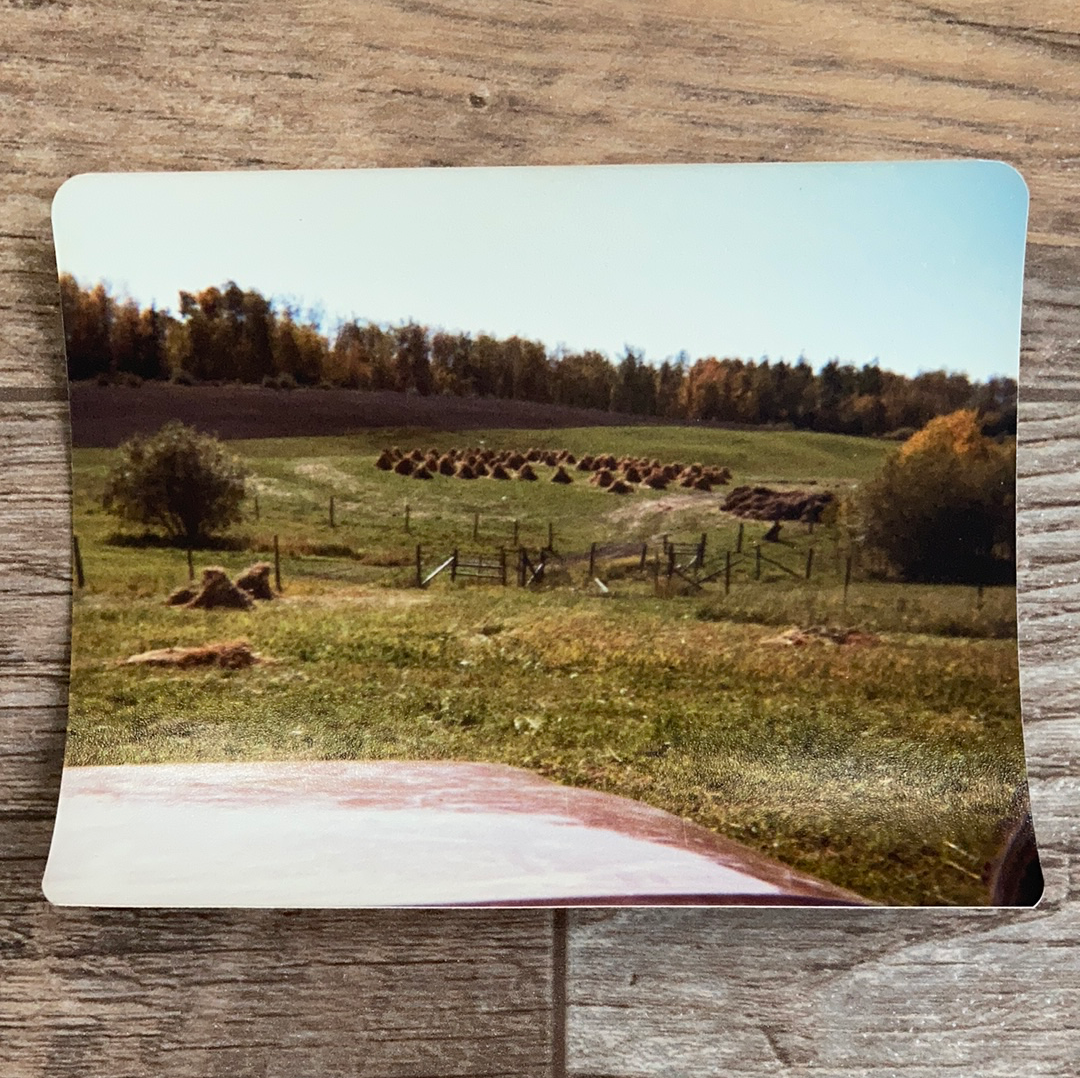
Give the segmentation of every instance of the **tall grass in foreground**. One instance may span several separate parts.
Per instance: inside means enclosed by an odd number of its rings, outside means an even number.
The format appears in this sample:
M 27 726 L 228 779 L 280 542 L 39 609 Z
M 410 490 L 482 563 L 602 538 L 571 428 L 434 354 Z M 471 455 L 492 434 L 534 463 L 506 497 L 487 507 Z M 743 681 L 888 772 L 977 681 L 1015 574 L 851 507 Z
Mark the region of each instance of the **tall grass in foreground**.
M 903 903 L 969 903 L 984 900 L 981 870 L 1023 770 L 1015 647 L 1012 641 L 895 633 L 868 647 L 784 646 L 767 643 L 777 630 L 759 624 L 701 619 L 701 599 L 630 594 L 607 601 L 568 589 L 538 594 L 514 589 L 463 587 L 421 592 L 321 583 L 247 613 L 172 610 L 151 599 L 89 595 L 76 601 L 69 763 L 73 764 L 246 759 L 456 759 L 507 762 L 560 781 L 634 797 L 687 817 L 879 901 Z M 273 661 L 248 670 L 175 673 L 116 666 L 114 660 L 152 647 L 200 643 L 242 636 Z

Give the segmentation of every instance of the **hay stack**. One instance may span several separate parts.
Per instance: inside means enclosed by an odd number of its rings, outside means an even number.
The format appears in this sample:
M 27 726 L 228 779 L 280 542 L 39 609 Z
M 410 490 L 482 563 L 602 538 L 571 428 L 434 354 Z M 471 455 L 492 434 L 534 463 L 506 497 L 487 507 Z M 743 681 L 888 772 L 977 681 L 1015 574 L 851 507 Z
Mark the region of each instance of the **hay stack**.
M 697 477 L 690 473 L 682 474 L 679 480 L 679 486 L 686 488 L 693 488 L 697 480 Z
M 551 482 L 564 485 L 574 482 L 571 477 L 566 471 L 564 467 L 559 465 L 551 478 Z
M 406 476 L 411 475 L 415 467 L 414 462 L 408 457 L 403 457 L 394 465 L 393 472 L 399 475 Z
M 541 459 L 541 452 L 535 448 L 530 448 L 525 454 L 525 461 L 529 463 L 538 463 Z
M 610 487 L 614 481 L 614 476 L 611 471 L 605 468 L 595 472 L 589 481 L 593 484 L 603 488 Z
M 554 452 L 548 451 L 542 455 L 542 463 L 550 467 L 556 467 L 559 463 L 557 456 Z
M 175 589 L 168 596 L 165 601 L 165 605 L 172 606 L 179 606 L 184 605 L 191 601 L 197 594 L 197 589 L 190 585 L 185 585 Z
M 499 480 L 507 480 L 511 478 L 510 474 L 506 470 L 501 463 L 495 463 L 490 472 L 490 477 Z
M 415 448 L 408 454 L 408 458 L 417 464 L 421 463 L 424 459 L 424 453 L 419 448 Z
M 517 478 L 523 480 L 530 481 L 534 481 L 538 478 L 535 472 L 529 463 L 525 463 L 518 471 Z
M 392 470 L 395 462 L 393 457 L 388 449 L 384 449 L 377 458 L 375 462 L 375 467 L 381 470 L 387 471 Z
M 624 481 L 628 483 L 641 483 L 643 476 L 635 464 L 631 463 L 624 468 L 623 477 Z
M 225 570 L 220 567 L 209 567 L 203 569 L 201 582 L 197 594 L 184 607 L 191 609 L 250 609 L 253 605 L 253 599 L 245 592 L 236 587 L 229 579 Z
M 474 470 L 467 462 L 462 462 L 457 467 L 455 474 L 456 477 L 462 479 L 475 479 L 476 477 Z
M 592 471 L 593 459 L 590 455 L 585 455 L 577 461 L 576 466 L 577 470 L 582 471 Z
M 712 490 L 712 485 L 707 477 L 703 475 L 696 477 L 693 483 L 693 489 L 698 491 L 709 492 Z
M 526 462 L 525 456 L 519 452 L 514 451 L 506 460 L 505 464 L 508 468 L 516 470 L 522 467 Z
M 486 477 L 489 473 L 489 469 L 482 458 L 477 460 L 473 468 L 474 472 L 477 477 Z
M 574 454 L 568 451 L 563 451 L 562 458 L 562 462 L 566 465 L 574 466 L 577 462 L 577 459 Z
M 660 490 L 667 489 L 668 481 L 662 470 L 654 470 L 644 477 L 643 484 L 653 489 Z
M 422 465 L 413 472 L 413 479 L 428 480 L 433 478 L 432 473 L 427 467 Z
M 437 466 L 438 473 L 445 476 L 453 476 L 455 468 L 454 458 L 448 453 L 439 459 Z
M 607 489 L 607 493 L 624 494 L 629 494 L 633 492 L 633 487 L 629 485 L 620 479 L 613 482 Z
M 270 574 L 273 567 L 267 562 L 258 562 L 247 568 L 235 581 L 235 586 L 250 595 L 253 599 L 264 600 L 274 600 L 274 594 L 270 584 Z

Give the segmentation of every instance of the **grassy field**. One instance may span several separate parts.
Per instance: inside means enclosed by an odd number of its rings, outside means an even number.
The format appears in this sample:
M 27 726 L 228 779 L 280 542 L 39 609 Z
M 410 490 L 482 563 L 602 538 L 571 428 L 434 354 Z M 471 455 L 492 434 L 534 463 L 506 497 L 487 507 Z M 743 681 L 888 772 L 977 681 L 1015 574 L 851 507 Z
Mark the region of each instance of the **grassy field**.
M 259 512 L 235 530 L 235 548 L 196 553 L 196 563 L 241 568 L 280 536 L 285 593 L 250 613 L 167 609 L 160 599 L 188 576 L 183 550 L 119 541 L 117 523 L 96 505 L 113 452 L 75 450 L 75 529 L 80 538 L 88 585 L 75 598 L 70 764 L 180 760 L 436 758 L 507 762 L 568 783 L 632 796 L 705 824 L 780 859 L 886 903 L 974 903 L 986 897 L 980 874 L 1023 771 L 1013 590 L 915 587 L 856 580 L 844 605 L 839 536 L 793 524 L 770 554 L 799 568 L 814 543 L 816 572 L 808 583 L 769 566 L 755 582 L 743 564 L 726 596 L 721 585 L 660 587 L 617 550 L 597 565 L 612 594 L 603 598 L 578 561 L 555 564 L 554 586 L 537 591 L 436 581 L 427 591 L 408 586 L 416 542 L 435 559 L 455 546 L 490 550 L 505 542 L 516 518 L 522 542 L 535 550 L 553 526 L 556 551 L 580 554 L 593 541 L 617 546 L 707 534 L 710 552 L 733 547 L 738 523 L 718 511 L 719 496 L 676 491 L 609 496 L 588 485 L 438 479 L 424 483 L 376 471 L 371 462 L 382 445 L 555 447 L 727 464 L 735 482 L 816 483 L 843 490 L 872 474 L 889 448 L 881 442 L 817 435 L 646 427 L 469 435 L 385 430 L 346 438 L 234 442 L 259 492 Z M 171 672 L 116 665 L 118 660 L 145 649 L 244 637 L 271 661 L 242 671 Z M 878 634 L 859 646 L 775 644 L 779 630 L 826 623 Z M 766 526 L 746 523 L 747 550 Z M 333 493 L 338 526 L 330 529 L 326 505 Z M 472 541 L 473 513 L 481 513 L 479 540 Z

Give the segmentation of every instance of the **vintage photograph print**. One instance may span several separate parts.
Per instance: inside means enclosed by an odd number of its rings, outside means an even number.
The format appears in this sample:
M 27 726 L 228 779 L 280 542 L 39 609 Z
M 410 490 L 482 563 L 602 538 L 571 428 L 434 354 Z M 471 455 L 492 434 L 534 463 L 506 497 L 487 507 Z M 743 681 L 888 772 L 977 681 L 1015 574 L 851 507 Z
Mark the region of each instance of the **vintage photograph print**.
M 994 161 L 862 164 L 556 167 L 76 176 L 57 193 L 53 213 L 70 389 L 73 499 L 71 684 L 66 763 L 44 893 L 61 905 L 312 907 L 480 905 L 1034 905 L 1043 886 L 1027 798 L 1016 641 L 1015 484 L 1018 364 L 1027 192 L 1018 173 Z

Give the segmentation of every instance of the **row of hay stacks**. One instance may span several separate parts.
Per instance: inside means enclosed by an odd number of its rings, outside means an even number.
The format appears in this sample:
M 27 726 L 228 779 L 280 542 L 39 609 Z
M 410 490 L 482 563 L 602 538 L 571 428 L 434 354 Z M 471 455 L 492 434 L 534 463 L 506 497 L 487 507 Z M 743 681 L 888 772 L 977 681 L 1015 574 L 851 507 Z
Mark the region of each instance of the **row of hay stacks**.
M 275 597 L 270 584 L 271 564 L 261 561 L 249 567 L 234 582 L 230 580 L 226 571 L 220 567 L 208 567 L 203 569 L 199 586 L 186 585 L 174 590 L 165 600 L 166 605 L 184 607 L 190 609 L 250 609 L 256 600 L 270 600 Z
M 800 521 L 810 523 L 818 523 L 825 509 L 836 500 L 833 492 L 797 490 L 778 491 L 765 487 L 740 486 L 733 489 L 725 500 L 722 509 L 742 518 L 773 521 Z
M 475 448 L 463 450 L 452 448 L 441 454 L 436 449 L 403 451 L 395 447 L 383 449 L 374 464 L 381 470 L 419 479 L 431 479 L 438 475 L 468 479 L 488 477 L 500 480 L 517 479 L 536 482 L 539 478 L 534 465 L 542 465 L 555 469 L 548 479 L 557 484 L 567 485 L 574 481 L 569 469 L 590 474 L 589 483 L 612 493 L 629 493 L 638 485 L 660 490 L 674 484 L 687 489 L 709 492 L 714 486 L 726 484 L 731 478 L 730 470 L 698 464 L 663 463 L 657 459 L 622 457 L 606 454 L 584 456 L 579 459 L 567 450 L 541 450 L 533 448 L 525 451 Z

